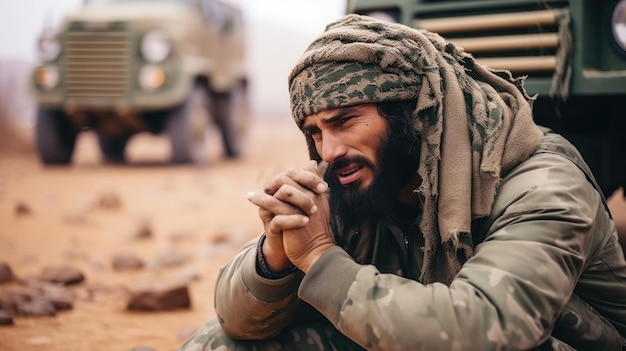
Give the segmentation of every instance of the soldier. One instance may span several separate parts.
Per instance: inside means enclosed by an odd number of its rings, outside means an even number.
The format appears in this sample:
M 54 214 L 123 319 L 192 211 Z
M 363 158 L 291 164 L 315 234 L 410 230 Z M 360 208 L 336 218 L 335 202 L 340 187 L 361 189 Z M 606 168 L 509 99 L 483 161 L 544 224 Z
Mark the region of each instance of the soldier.
M 307 167 L 290 169 L 275 176 L 261 191 L 248 193 L 248 199 L 257 206 L 266 233 L 244 247 L 219 273 L 215 298 L 216 318 L 210 320 L 185 342 L 181 350 L 573 350 L 621 350 L 626 344 L 626 264 L 606 202 L 591 173 L 575 148 L 560 136 L 533 123 L 532 100 L 524 91 L 522 78 L 514 79 L 508 71 L 494 71 L 477 63 L 472 56 L 437 35 L 356 15 L 349 15 L 333 23 L 311 44 L 288 76 L 292 115 L 305 136 L 312 161 Z

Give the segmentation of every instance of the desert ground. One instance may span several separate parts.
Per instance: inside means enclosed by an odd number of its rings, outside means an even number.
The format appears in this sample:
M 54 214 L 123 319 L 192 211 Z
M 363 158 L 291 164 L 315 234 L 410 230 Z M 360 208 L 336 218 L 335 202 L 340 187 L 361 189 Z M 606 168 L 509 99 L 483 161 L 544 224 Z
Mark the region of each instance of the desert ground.
M 59 311 L 54 316 L 13 318 L 13 325 L 0 325 L 0 350 L 96 351 L 101 350 L 174 350 L 204 321 L 213 315 L 213 287 L 219 267 L 244 243 L 262 232 L 255 207 L 246 200 L 247 192 L 260 188 L 266 178 L 285 167 L 305 165 L 307 157 L 304 141 L 291 120 L 267 118 L 253 121 L 250 127 L 246 154 L 238 160 L 223 160 L 216 135 L 209 133 L 212 141 L 210 162 L 202 166 L 176 166 L 166 164 L 170 146 L 164 138 L 150 135 L 137 135 L 127 148 L 128 165 L 103 164 L 94 136 L 88 132 L 80 134 L 72 165 L 67 167 L 43 167 L 29 145 L 7 144 L 11 135 L 0 136 L 4 149 L 0 155 L 0 262 L 8 263 L 16 279 L 0 285 L 0 293 L 41 275 L 44 268 L 50 266 L 69 266 L 85 274 L 82 282 L 68 286 L 74 296 L 72 309 Z M 128 311 L 127 306 L 131 289 L 140 284 L 165 281 L 188 281 L 191 307 L 162 311 Z M 145 263 L 142 269 L 113 270 L 112 259 L 119 254 L 133 254 Z
M 80 135 L 72 165 L 65 167 L 46 167 L 39 163 L 28 141 L 20 144 L 14 141 L 15 133 L 0 135 L 0 168 L 0 261 L 9 264 L 15 279 L 0 285 L 0 293 L 40 277 L 46 267 L 63 265 L 84 273 L 84 280 L 68 286 L 73 296 L 71 309 L 60 310 L 53 316 L 15 316 L 12 325 L 0 325 L 0 350 L 96 351 L 135 350 L 174 351 L 202 323 L 213 315 L 213 287 L 219 267 L 226 262 L 241 245 L 261 232 L 256 210 L 246 199 L 246 192 L 259 188 L 274 173 L 287 167 L 304 165 L 307 158 L 303 139 L 291 121 L 286 118 L 252 119 L 246 154 L 239 160 L 224 160 L 215 133 L 211 137 L 211 161 L 204 166 L 174 166 L 166 163 L 169 150 L 166 140 L 156 136 L 140 135 L 131 141 L 127 151 L 128 165 L 103 164 L 94 136 L 87 131 Z M 184 282 L 189 289 L 190 307 L 161 311 L 131 311 L 126 308 L 133 288 L 144 284 L 170 281 Z M 122 254 L 132 255 L 143 262 L 144 266 L 121 270 L 113 267 L 113 257 Z M 612 209 L 625 222 L 626 204 L 619 193 L 611 199 Z

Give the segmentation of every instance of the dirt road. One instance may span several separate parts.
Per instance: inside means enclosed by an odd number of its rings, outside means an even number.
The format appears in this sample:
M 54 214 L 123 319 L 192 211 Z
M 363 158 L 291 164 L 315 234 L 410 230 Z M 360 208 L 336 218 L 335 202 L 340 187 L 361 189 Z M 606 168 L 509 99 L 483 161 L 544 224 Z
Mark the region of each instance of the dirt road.
M 218 269 L 242 243 L 261 232 L 256 210 L 246 199 L 246 192 L 258 188 L 269 175 L 286 166 L 305 164 L 307 155 L 302 137 L 297 133 L 292 121 L 263 120 L 254 122 L 250 135 L 247 156 L 237 161 L 221 160 L 219 144 L 213 145 L 212 161 L 204 167 L 166 165 L 168 151 L 167 140 L 145 135 L 132 140 L 129 146 L 130 165 L 102 165 L 94 136 L 87 133 L 80 136 L 72 167 L 49 168 L 41 166 L 33 154 L 0 154 L 0 261 L 8 262 L 16 276 L 22 279 L 39 276 L 43 267 L 50 265 L 66 265 L 77 267 L 85 273 L 86 281 L 71 288 L 75 296 L 73 310 L 60 312 L 54 317 L 14 318 L 14 326 L 0 326 L 0 350 L 96 351 L 127 350 L 137 347 L 149 347 L 158 351 L 175 350 L 193 330 L 213 314 L 213 285 Z M 177 278 L 182 276 L 195 276 L 190 285 L 192 309 L 169 312 L 130 312 L 126 311 L 127 287 L 144 280 Z M 112 256 L 120 252 L 136 254 L 146 262 L 146 267 L 137 271 L 114 271 L 111 266 Z M 149 239 L 137 240 L 137 232 L 148 227 L 152 234 Z M 178 264 L 158 264 L 169 257 L 177 257 Z M 0 291 L 14 284 L 1 284 Z

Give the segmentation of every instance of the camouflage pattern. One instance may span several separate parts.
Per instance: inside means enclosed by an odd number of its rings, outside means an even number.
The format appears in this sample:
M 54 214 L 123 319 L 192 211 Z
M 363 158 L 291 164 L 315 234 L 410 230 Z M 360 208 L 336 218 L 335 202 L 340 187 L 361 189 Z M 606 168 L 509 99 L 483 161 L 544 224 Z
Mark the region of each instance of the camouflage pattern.
M 316 64 L 304 70 L 295 78 L 291 82 L 290 96 L 293 116 L 299 126 L 303 122 L 304 117 L 326 109 L 352 105 L 365 101 L 372 102 L 399 101 L 417 97 L 421 83 L 421 77 L 415 72 L 406 72 L 402 74 L 386 71 L 378 64 L 355 62 L 334 62 L 322 64 Z
M 365 350 L 339 332 L 331 324 L 318 322 L 303 324 L 303 323 L 291 325 L 275 338 L 264 340 L 235 340 L 224 333 L 217 319 L 213 318 L 197 330 L 182 346 L 179 350 L 190 351 L 222 351 L 226 350 L 249 351 L 285 351 L 289 350 L 306 351 L 313 351 L 334 350 L 338 351 Z
M 439 43 L 435 62 L 443 74 L 428 78 L 447 88 L 444 97 L 432 106 L 433 114 L 420 115 L 415 124 L 434 122 L 440 134 L 444 117 L 447 133 L 453 140 L 472 133 L 472 141 L 451 151 L 481 153 L 475 160 L 471 155 L 472 172 L 462 174 L 472 181 L 447 201 L 473 219 L 463 234 L 446 241 L 432 233 L 452 221 L 453 214 L 442 212 L 436 201 L 445 202 L 437 183 L 453 174 L 462 156 L 444 153 L 442 134 L 435 135 L 433 144 L 422 148 L 421 166 L 434 170 L 420 175 L 431 192 L 425 193 L 422 217 L 409 224 L 382 221 L 355 233 L 334 222 L 330 224 L 337 246 L 326 251 L 304 275 L 300 270 L 279 279 L 265 279 L 256 272 L 256 241 L 251 241 L 221 269 L 217 280 L 215 299 L 216 318 L 211 320 L 184 344 L 181 350 L 260 349 L 302 350 L 315 344 L 314 349 L 351 350 L 358 346 L 370 350 L 625 350 L 626 346 L 626 264 L 606 202 L 581 156 L 571 144 L 559 136 L 537 128 L 522 90 L 506 78 L 493 83 L 506 91 L 502 94 L 472 79 L 452 79 L 445 63 L 457 64 L 454 47 Z M 334 77 L 339 71 L 313 65 L 324 57 L 305 56 L 296 70 L 298 78 L 310 67 L 322 77 Z M 368 44 L 379 40 L 375 34 L 340 35 L 330 26 L 326 36 L 341 39 L 337 55 L 350 38 L 371 38 Z M 444 266 L 447 258 L 463 264 L 451 275 L 428 275 L 442 279 L 423 279 L 424 275 L 456 266 Z M 424 79 L 419 89 L 418 110 L 431 95 L 443 94 L 443 90 L 428 89 Z M 391 59 L 379 51 L 370 51 L 363 49 L 343 52 L 344 62 L 352 52 Z M 433 251 L 440 244 L 470 247 L 470 251 Z M 399 26 L 390 43 L 407 43 Z M 476 216 L 474 203 L 488 207 L 484 215 Z M 471 208 L 457 203 L 471 192 Z M 374 30 L 385 25 L 371 22 L 364 26 Z M 493 74 L 476 67 L 478 76 Z M 434 137 L 421 128 L 423 140 Z M 344 20 L 359 22 L 360 16 L 349 16 Z M 339 65 L 348 71 L 359 66 Z M 443 102 L 450 115 L 442 116 Z M 412 57 L 416 62 L 424 58 L 418 53 Z M 313 89 L 304 88 L 303 94 L 314 94 Z M 446 169 L 443 160 L 455 163 Z M 424 216 L 432 227 L 424 227 Z M 481 203 L 483 195 L 492 200 Z M 393 67 L 397 62 L 383 60 Z M 451 70 L 466 78 L 462 71 Z M 339 93 L 341 86 L 330 90 Z
M 471 219 L 489 215 L 501 173 L 508 171 L 535 151 L 542 135 L 533 120 L 529 97 L 524 90 L 522 78 L 513 78 L 509 72 L 494 71 L 477 63 L 472 55 L 435 33 L 415 29 L 399 24 L 382 22 L 366 16 L 347 15 L 328 25 L 325 31 L 313 41 L 291 71 L 288 79 L 292 114 L 297 125 L 301 127 L 305 117 L 325 109 L 359 104 L 416 99 L 416 107 L 409 117 L 416 133 L 420 135 L 421 157 L 418 172 L 422 182 L 415 190 L 424 200 L 421 205 L 423 212 L 420 229 L 424 235 L 424 266 L 419 282 L 426 283 L 439 281 L 449 284 L 464 262 L 474 254 L 471 242 Z M 305 134 L 311 159 L 321 160 L 310 135 Z M 439 215 L 446 216 L 445 222 L 438 219 Z
M 410 258 L 402 247 L 376 247 L 380 251 L 376 265 L 359 264 L 343 249 L 337 248 L 325 253 L 304 277 L 296 273 L 277 281 L 266 280 L 255 273 L 255 254 L 253 241 L 223 268 L 218 279 L 215 303 L 221 326 L 214 318 L 187 341 L 180 350 L 216 350 L 225 345 L 235 350 L 278 349 L 302 350 L 303 345 L 289 344 L 303 341 L 303 331 L 332 343 L 342 339 L 311 311 L 318 311 L 341 333 L 367 350 L 622 350 L 626 342 L 626 264 L 617 239 L 617 234 L 602 195 L 592 186 L 593 177 L 575 149 L 556 134 L 547 134 L 536 154 L 504 177 L 491 214 L 476 230 L 476 254 L 464 265 L 450 286 L 438 283 L 425 285 L 403 276 L 412 271 L 396 258 L 395 251 Z M 327 344 L 324 349 L 350 350 L 355 348 Z M 264 340 L 240 342 L 230 338 L 259 339 Z M 395 275 L 395 264 L 401 265 Z M 420 262 L 410 262 L 420 268 Z

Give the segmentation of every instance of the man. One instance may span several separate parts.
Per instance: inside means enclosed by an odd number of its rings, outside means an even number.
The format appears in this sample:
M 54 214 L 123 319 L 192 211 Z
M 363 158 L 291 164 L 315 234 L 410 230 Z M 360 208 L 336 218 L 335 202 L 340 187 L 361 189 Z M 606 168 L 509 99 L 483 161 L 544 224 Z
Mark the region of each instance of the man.
M 183 345 L 182 350 L 532 350 L 623 350 L 626 344 L 626 266 L 604 198 L 578 152 L 565 139 L 533 124 L 530 98 L 525 94 L 521 79 L 513 79 L 508 72 L 495 72 L 476 63 L 472 56 L 434 34 L 350 14 L 332 24 L 311 44 L 288 77 L 292 114 L 306 137 L 312 164 L 276 175 L 261 191 L 248 194 L 248 199 L 257 206 L 266 233 L 243 248 L 219 273 L 215 298 L 216 317 L 204 325 Z

